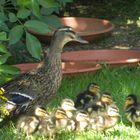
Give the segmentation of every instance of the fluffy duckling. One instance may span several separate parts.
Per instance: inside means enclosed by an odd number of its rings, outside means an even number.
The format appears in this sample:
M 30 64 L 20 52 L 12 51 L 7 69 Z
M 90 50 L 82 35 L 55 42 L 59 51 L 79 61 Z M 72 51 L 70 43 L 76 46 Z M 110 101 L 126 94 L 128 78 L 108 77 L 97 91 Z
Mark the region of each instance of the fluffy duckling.
M 120 115 L 119 114 L 119 110 L 116 105 L 112 104 L 107 106 L 107 111 L 101 112 L 97 114 L 92 114 L 90 117 L 89 128 L 91 128 L 97 131 L 103 131 L 112 127 L 115 126 L 118 121 Z
M 75 123 L 72 118 L 69 118 L 66 113 L 63 109 L 60 108 L 56 110 L 55 115 L 55 124 L 57 129 L 61 129 L 74 130 L 75 128 Z
M 136 127 L 136 123 L 139 122 L 140 122 L 140 105 L 137 101 L 137 97 L 133 94 L 130 94 L 126 97 L 124 107 L 125 114 L 128 120 L 132 123 L 132 127 L 136 128 L 134 127 Z
M 94 112 L 94 113 L 98 113 L 98 111 L 101 111 L 106 110 L 107 106 L 113 103 L 115 103 L 113 100 L 113 98 L 109 92 L 106 92 L 102 93 L 102 94 L 99 100 L 98 100 L 94 103 L 95 102 L 91 103 L 93 102 L 86 104 L 84 109 L 90 114 Z
M 97 106 L 98 104 L 100 108 L 98 109 L 101 110 L 105 110 L 106 109 L 108 105 L 110 105 L 114 103 L 115 104 L 114 100 L 113 99 L 113 98 L 109 92 L 105 92 L 103 93 L 102 94 L 100 99 L 97 103 Z
M 76 110 L 75 105 L 73 100 L 69 99 L 65 98 L 67 99 L 64 99 L 62 100 L 60 108 L 64 110 L 65 111 L 68 118 L 72 118 L 73 116 L 73 112 L 77 111 Z
M 17 122 L 17 125 L 16 126 L 18 131 L 22 131 L 27 134 L 27 135 L 32 134 L 36 131 L 37 131 L 39 125 L 41 120 L 44 118 L 49 116 L 49 114 L 43 109 L 39 107 L 36 107 L 34 111 L 34 114 L 32 115 L 25 115 L 21 116 Z
M 75 129 L 77 131 L 83 131 L 88 127 L 89 123 L 89 114 L 87 112 L 83 112 L 79 111 L 80 112 L 76 112 L 75 119 L 75 126 L 76 124 Z
M 76 108 L 74 106 L 74 102 L 70 99 L 63 99 L 61 103 L 61 106 L 57 108 L 57 109 L 54 114 L 56 121 L 56 127 L 57 129 L 66 128 L 69 130 L 74 130 L 75 128 L 75 122 L 73 121 L 74 111 L 76 111 Z
M 100 98 L 100 86 L 99 88 L 98 84 L 94 83 L 90 83 L 87 88 L 87 90 L 79 94 L 76 99 L 75 103 L 75 107 L 78 109 L 85 111 L 87 111 L 87 107 L 88 109 L 91 105 L 92 107 L 92 109 L 96 110 L 98 109 L 98 105 L 97 107 L 96 103 Z
M 55 139 L 53 138 L 55 138 L 56 130 L 55 120 L 53 116 L 51 115 L 49 116 L 48 116 L 44 118 L 41 119 L 39 125 L 37 129 L 36 134 L 39 134 L 40 136 L 40 134 L 47 137 Z
M 17 125 L 16 127 L 19 132 L 23 132 L 28 135 L 33 134 L 37 129 L 39 125 L 39 121 L 40 122 L 35 116 L 23 116 L 18 120 Z

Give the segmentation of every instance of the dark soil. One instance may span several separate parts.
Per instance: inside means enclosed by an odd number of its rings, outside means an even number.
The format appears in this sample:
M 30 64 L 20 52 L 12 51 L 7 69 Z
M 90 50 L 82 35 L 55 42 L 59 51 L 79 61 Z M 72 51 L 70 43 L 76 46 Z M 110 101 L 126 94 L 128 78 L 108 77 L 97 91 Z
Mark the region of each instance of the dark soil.
M 107 0 L 89 0 L 88 2 L 84 0 L 80 1 L 80 0 L 75 1 L 72 5 L 68 5 L 68 9 L 66 10 L 65 15 L 79 17 L 87 17 L 105 19 L 109 20 L 115 25 L 115 29 L 113 31 L 110 36 L 106 36 L 97 40 L 92 40 L 94 41 L 87 45 L 77 45 L 73 47 L 69 46 L 64 49 L 64 51 L 82 50 L 93 49 L 140 49 L 140 17 L 139 19 L 140 11 L 140 3 L 137 1 L 123 1 L 119 0 L 114 2 L 115 1 Z

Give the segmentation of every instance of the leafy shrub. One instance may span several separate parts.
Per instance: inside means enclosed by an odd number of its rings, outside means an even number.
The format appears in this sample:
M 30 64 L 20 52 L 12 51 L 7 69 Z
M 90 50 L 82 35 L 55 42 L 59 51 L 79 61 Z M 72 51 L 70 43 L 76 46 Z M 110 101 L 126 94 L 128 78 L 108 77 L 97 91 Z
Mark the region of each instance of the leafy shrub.
M 51 31 L 54 28 L 61 26 L 59 20 L 59 18 L 55 15 L 59 14 L 59 12 L 63 10 L 67 2 L 72 2 L 72 0 L 0 0 L 0 78 L 0 83 L 10 78 L 12 74 L 16 74 L 19 73 L 16 68 L 6 65 L 5 64 L 7 60 L 11 55 L 9 51 L 6 48 L 19 42 L 24 42 L 26 43 L 26 47 L 28 51 L 31 55 L 33 57 L 40 60 L 41 58 L 41 54 L 42 50 L 41 48 L 41 44 L 37 38 L 29 32 L 29 29 L 39 33 L 44 34 Z

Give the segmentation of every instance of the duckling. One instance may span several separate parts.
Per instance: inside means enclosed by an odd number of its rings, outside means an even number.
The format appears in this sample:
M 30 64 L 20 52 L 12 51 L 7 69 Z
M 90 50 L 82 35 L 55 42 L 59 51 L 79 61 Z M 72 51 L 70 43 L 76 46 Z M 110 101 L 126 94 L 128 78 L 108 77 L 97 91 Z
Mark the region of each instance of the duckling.
M 108 105 L 115 104 L 114 100 L 113 99 L 113 98 L 109 92 L 103 92 L 101 96 L 99 101 L 97 101 L 97 105 L 99 105 L 98 111 L 99 110 L 105 110 L 106 109 Z
M 74 130 L 75 128 L 75 123 L 73 119 L 68 117 L 66 113 L 63 109 L 60 108 L 56 110 L 58 111 L 55 112 L 55 125 L 57 129 L 61 129 Z
M 100 96 L 100 86 L 99 88 L 98 84 L 94 83 L 90 83 L 87 88 L 87 90 L 79 94 L 78 95 L 75 102 L 75 107 L 78 109 L 85 111 L 87 111 L 87 107 L 88 109 L 91 105 L 93 107 L 91 108 L 97 110 L 98 106 L 97 104 L 96 106 L 96 102 L 100 99 L 101 94 Z
M 139 122 L 140 122 L 140 105 L 137 101 L 137 99 L 136 95 L 132 94 L 129 94 L 126 98 L 125 100 L 124 109 L 126 117 L 128 120 L 129 121 L 132 123 L 132 127 L 135 128 L 136 127 L 136 123 Z
M 64 99 L 63 99 L 61 103 L 61 106 L 57 108 L 57 109 L 54 114 L 56 121 L 56 127 L 59 128 L 67 128 L 69 130 L 74 130 L 75 128 L 75 122 L 73 120 L 74 113 L 76 110 L 76 108 L 74 106 L 74 102 L 70 99 L 66 99 L 68 98 Z
M 60 108 L 64 110 L 65 111 L 68 118 L 72 118 L 73 114 L 73 112 L 77 111 L 76 110 L 75 105 L 73 100 L 65 98 L 65 99 L 62 100 Z
M 32 134 L 36 131 L 37 131 L 38 128 L 40 124 L 40 122 L 43 118 L 47 118 L 49 115 L 50 114 L 40 107 L 36 107 L 34 111 L 34 114 L 30 115 L 23 115 L 18 119 L 16 127 L 18 131 L 22 131 L 28 135 Z
M 41 119 L 38 127 L 36 132 L 35 133 L 35 134 L 40 135 L 46 136 L 46 137 L 54 139 L 56 134 L 56 129 L 57 131 L 55 121 L 54 115 L 53 117 L 51 113 L 50 115 L 46 117 Z
M 26 135 L 30 135 L 34 133 L 37 129 L 39 125 L 40 121 L 38 120 L 36 116 L 27 116 L 23 115 L 25 116 L 21 116 L 18 121 L 16 127 L 19 132 L 22 132 L 26 134 Z
M 105 131 L 105 130 L 115 126 L 119 119 L 120 115 L 119 116 L 119 111 L 118 107 L 114 104 L 109 105 L 107 106 L 107 110 L 99 113 L 97 114 L 92 114 L 90 117 L 89 128 L 91 128 L 97 131 Z
M 75 120 L 75 130 L 78 131 L 84 131 L 87 127 L 88 129 L 89 121 L 89 114 L 87 112 L 79 111 L 77 113 L 76 111 Z

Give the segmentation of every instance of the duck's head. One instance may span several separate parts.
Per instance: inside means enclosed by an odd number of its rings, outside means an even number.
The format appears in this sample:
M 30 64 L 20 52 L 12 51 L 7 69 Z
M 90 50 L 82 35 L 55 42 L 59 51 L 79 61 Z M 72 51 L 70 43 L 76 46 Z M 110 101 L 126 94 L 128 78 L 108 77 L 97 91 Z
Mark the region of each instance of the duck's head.
M 81 122 L 85 122 L 89 121 L 89 114 L 88 113 L 83 111 L 78 111 L 80 112 L 76 112 L 76 120 Z
M 81 38 L 78 34 L 78 33 L 75 32 L 71 27 L 67 26 L 59 28 L 54 32 L 53 38 L 52 36 L 51 47 L 55 47 L 55 50 L 61 51 L 66 43 L 73 41 L 79 42 L 82 43 L 87 43 L 89 42 Z
M 130 106 L 133 105 L 137 105 L 137 98 L 134 94 L 130 94 L 126 97 L 125 101 L 124 108 L 125 109 Z
M 49 115 L 49 114 L 45 109 L 40 107 L 36 107 L 34 112 L 35 116 L 40 117 L 48 117 Z
M 101 102 L 105 104 L 112 104 L 113 102 L 113 98 L 110 93 L 106 92 L 104 92 L 101 97 Z
M 107 114 L 111 117 L 119 117 L 120 116 L 118 107 L 114 104 L 112 104 L 108 106 L 107 109 Z
M 99 94 L 100 92 L 100 88 L 98 84 L 94 83 L 90 83 L 87 88 L 87 90 L 95 94 Z
M 67 117 L 66 113 L 63 109 L 59 108 L 58 108 L 55 113 L 55 117 L 58 119 L 67 119 Z
M 63 99 L 61 104 L 61 108 L 66 111 L 69 111 L 76 110 L 75 106 L 74 108 L 75 105 L 73 100 L 69 99 L 65 98 L 67 99 Z

